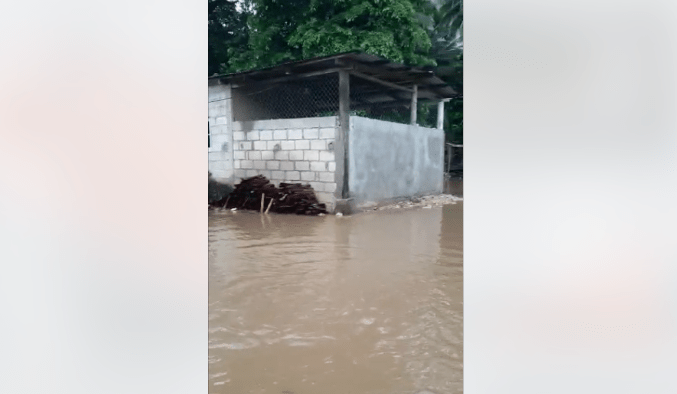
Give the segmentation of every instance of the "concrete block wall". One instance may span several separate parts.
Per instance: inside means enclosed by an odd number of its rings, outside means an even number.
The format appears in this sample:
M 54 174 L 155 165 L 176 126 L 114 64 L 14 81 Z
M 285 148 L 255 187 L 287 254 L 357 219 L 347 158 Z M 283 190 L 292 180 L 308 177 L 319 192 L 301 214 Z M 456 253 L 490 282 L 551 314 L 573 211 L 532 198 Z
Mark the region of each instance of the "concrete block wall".
M 349 137 L 349 193 L 357 206 L 365 203 L 378 202 L 401 197 L 409 197 L 427 194 L 437 194 L 443 192 L 444 131 L 442 130 L 371 119 L 351 115 Z
M 282 182 L 310 184 L 314 189 L 319 201 L 325 203 L 330 211 L 334 209 L 336 188 L 335 173 L 336 165 L 334 149 L 338 118 L 334 117 L 324 117 L 232 122 L 233 170 L 233 182 L 237 183 L 243 178 L 259 175 L 264 175 L 278 186 Z
M 217 81 L 210 81 L 208 88 L 209 111 L 208 109 L 210 139 L 209 154 L 209 170 L 215 180 L 227 182 L 232 178 L 233 174 L 232 137 L 231 126 L 232 128 L 232 111 L 231 86 L 222 84 Z

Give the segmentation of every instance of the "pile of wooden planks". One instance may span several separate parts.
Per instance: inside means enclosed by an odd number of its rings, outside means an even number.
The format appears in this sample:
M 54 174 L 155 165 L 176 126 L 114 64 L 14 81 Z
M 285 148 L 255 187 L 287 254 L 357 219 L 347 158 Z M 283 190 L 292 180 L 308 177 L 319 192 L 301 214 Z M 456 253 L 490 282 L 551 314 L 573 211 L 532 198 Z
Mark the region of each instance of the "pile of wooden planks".
M 258 210 L 262 212 L 270 212 L 305 215 L 312 215 L 327 214 L 326 205 L 318 201 L 311 186 L 298 183 L 281 183 L 279 188 L 274 185 L 265 176 L 259 175 L 249 178 L 243 179 L 228 196 L 218 201 L 211 203 L 209 207 L 216 208 Z

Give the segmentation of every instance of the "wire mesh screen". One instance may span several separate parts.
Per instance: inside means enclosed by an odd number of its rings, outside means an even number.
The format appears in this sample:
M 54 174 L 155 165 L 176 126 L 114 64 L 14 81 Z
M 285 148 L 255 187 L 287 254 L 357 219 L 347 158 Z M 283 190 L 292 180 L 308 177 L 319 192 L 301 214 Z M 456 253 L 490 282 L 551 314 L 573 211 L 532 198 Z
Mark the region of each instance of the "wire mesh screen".
M 338 74 L 330 74 L 313 77 L 297 79 L 274 83 L 259 82 L 247 84 L 233 89 L 233 120 L 238 121 L 273 119 L 282 119 L 333 116 L 338 113 Z
M 274 82 L 249 82 L 232 90 L 233 99 L 233 121 L 243 121 L 333 116 L 337 116 L 339 108 L 338 72 L 310 77 L 302 77 Z M 407 124 L 411 122 L 411 92 L 377 83 L 351 75 L 350 80 L 350 115 Z M 417 106 L 417 124 L 426 127 L 436 127 L 437 116 L 436 103 L 431 103 L 420 100 Z
M 388 86 L 351 75 L 350 88 L 351 114 L 368 118 L 406 124 L 411 124 L 411 104 L 412 92 Z M 437 102 L 425 101 L 420 98 L 417 102 L 417 111 L 416 124 L 425 127 L 435 128 L 437 123 Z
M 351 75 L 350 78 L 350 104 L 351 114 L 368 118 L 407 124 L 410 123 L 411 115 L 411 93 L 406 91 L 389 87 Z

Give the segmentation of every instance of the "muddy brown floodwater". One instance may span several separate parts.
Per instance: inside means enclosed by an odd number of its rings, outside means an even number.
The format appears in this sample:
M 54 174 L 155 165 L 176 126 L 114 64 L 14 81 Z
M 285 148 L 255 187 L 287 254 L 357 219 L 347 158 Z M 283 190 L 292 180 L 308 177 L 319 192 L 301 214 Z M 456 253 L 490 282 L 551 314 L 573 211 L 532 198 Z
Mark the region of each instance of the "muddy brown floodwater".
M 463 203 L 438 207 L 377 211 L 349 216 L 310 217 L 289 215 L 265 215 L 249 212 L 209 211 L 209 393 L 340 394 L 350 393 L 399 394 L 428 390 L 438 393 L 461 393 L 463 388 Z

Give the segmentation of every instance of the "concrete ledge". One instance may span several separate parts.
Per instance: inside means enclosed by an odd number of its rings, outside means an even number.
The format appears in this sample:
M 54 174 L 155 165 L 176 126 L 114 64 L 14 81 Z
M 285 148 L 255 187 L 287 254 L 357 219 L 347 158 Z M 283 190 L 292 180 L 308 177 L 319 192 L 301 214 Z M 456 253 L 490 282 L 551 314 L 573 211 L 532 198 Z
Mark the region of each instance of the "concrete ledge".
M 355 212 L 354 204 L 354 200 L 351 198 L 347 199 L 336 199 L 334 208 L 332 213 L 340 213 L 343 215 L 349 215 Z
M 249 130 L 260 130 L 264 129 L 269 130 L 292 129 L 327 128 L 336 127 L 337 117 L 333 116 L 329 117 L 298 118 L 294 119 L 275 119 L 267 120 L 245 121 L 235 121 L 231 124 L 234 131 Z
M 438 190 L 433 190 L 435 191 L 422 192 L 409 196 L 402 196 L 380 199 L 376 201 L 370 200 L 361 200 L 357 197 L 349 199 L 352 201 L 351 207 L 355 213 L 373 210 L 384 206 L 411 201 L 415 201 L 428 196 L 434 196 L 444 194 Z

